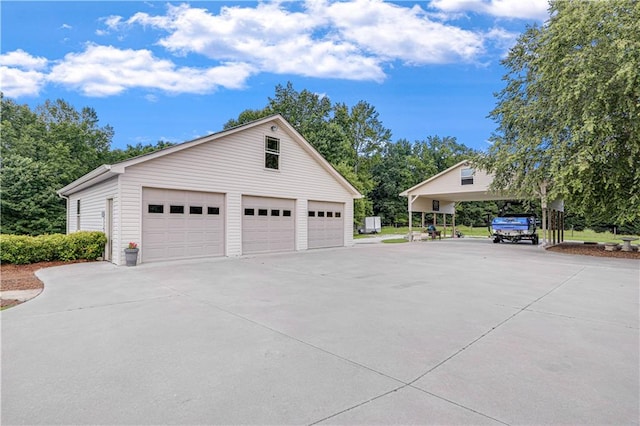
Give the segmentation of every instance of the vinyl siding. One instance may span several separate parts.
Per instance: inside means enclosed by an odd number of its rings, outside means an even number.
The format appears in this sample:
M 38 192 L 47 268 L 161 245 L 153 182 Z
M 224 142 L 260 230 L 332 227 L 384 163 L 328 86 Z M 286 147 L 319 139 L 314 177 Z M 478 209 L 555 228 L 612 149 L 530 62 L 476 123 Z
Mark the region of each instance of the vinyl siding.
M 128 167 L 120 179 L 122 203 L 122 241 L 141 241 L 141 211 L 142 187 L 148 187 L 215 192 L 227 194 L 226 254 L 230 256 L 239 255 L 241 251 L 241 195 L 289 198 L 296 200 L 296 235 L 297 249 L 306 248 L 306 221 L 302 222 L 301 217 L 306 215 L 306 200 L 310 199 L 345 203 L 345 245 L 352 244 L 353 195 L 318 163 L 291 137 L 281 129 L 275 133 L 269 129 L 272 123 L 266 123 L 219 139 Z M 264 139 L 266 135 L 280 138 L 280 170 L 264 169 Z
M 418 189 L 410 193 L 415 194 L 435 194 L 450 193 L 483 192 L 488 191 L 488 188 L 492 181 L 492 176 L 477 168 L 475 172 L 473 184 L 469 185 L 462 185 L 461 180 L 461 170 L 470 166 L 462 165 L 425 184 Z
M 67 227 L 68 233 L 76 232 L 80 230 L 85 231 L 106 231 L 107 199 L 113 199 L 113 208 L 114 212 L 112 224 L 112 234 L 114 245 L 113 262 L 117 263 L 119 259 L 116 248 L 118 243 L 119 225 L 117 218 L 117 214 L 119 201 L 118 196 L 118 182 L 116 177 L 71 195 L 68 201 L 68 222 Z M 77 201 L 80 200 L 80 227 L 77 226 Z

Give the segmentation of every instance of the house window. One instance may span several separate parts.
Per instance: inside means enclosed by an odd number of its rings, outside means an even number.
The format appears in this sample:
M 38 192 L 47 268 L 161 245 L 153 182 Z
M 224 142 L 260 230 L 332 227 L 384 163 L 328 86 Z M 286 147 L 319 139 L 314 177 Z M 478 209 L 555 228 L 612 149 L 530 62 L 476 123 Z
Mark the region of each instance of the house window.
M 170 205 L 170 214 L 184 214 L 184 206 L 182 205 Z
M 76 221 L 76 230 L 80 230 L 81 224 L 81 217 L 80 212 L 81 202 L 79 198 L 77 201 Z
M 291 215 L 291 211 L 289 210 L 283 210 L 283 216 L 286 217 L 290 217 Z
M 201 206 L 190 206 L 189 211 L 190 214 L 196 214 L 200 215 L 203 214 L 203 207 Z
M 148 213 L 157 214 L 162 214 L 164 211 L 164 205 L 149 204 L 148 207 Z
M 246 208 L 244 210 L 244 214 L 247 216 L 254 216 L 255 212 L 255 210 L 254 209 Z
M 265 136 L 265 168 L 279 170 L 280 141 L 280 140 L 276 138 L 269 136 Z
M 465 168 L 461 169 L 461 185 L 471 185 L 474 183 L 474 179 L 475 169 L 471 168 Z
M 220 211 L 219 207 L 208 207 L 207 210 L 207 214 L 212 215 L 219 215 Z

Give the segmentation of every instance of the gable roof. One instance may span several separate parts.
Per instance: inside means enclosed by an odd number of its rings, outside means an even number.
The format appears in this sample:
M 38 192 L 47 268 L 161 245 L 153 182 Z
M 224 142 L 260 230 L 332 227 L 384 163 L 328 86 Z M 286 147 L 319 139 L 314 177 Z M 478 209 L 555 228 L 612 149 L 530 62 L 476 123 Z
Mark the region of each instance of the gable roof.
M 471 161 L 467 160 L 463 160 L 447 169 L 431 177 L 408 189 L 404 191 L 399 194 L 401 196 L 407 197 L 410 193 L 423 186 L 424 186 L 433 181 L 440 178 L 440 177 L 453 171 L 457 169 L 462 166 L 469 165 Z
M 286 120 L 280 114 L 276 114 L 244 124 L 176 145 L 109 165 L 103 165 L 79 178 L 57 191 L 58 196 L 67 196 L 123 173 L 127 167 L 165 156 L 206 143 L 212 142 L 227 136 L 244 131 L 250 128 L 272 122 L 279 126 L 331 175 L 337 181 L 349 192 L 353 194 L 354 198 L 363 198 L 362 194 L 345 178 Z

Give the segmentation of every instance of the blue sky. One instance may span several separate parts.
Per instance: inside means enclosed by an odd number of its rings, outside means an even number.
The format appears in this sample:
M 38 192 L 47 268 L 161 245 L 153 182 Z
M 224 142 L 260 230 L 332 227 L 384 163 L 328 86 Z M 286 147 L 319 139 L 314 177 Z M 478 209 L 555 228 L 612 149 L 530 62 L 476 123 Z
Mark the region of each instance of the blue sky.
M 403 138 L 413 141 L 433 136 L 452 136 L 469 147 L 484 150 L 495 125 L 487 116 L 495 104 L 494 94 L 503 88 L 501 60 L 527 25 L 541 24 L 547 19 L 547 0 L 445 0 L 386 2 L 371 0 L 330 1 L 326 0 L 264 2 L 220 2 L 110 1 L 45 2 L 1 1 L 0 84 L 5 97 L 34 107 L 49 99 L 64 99 L 78 109 L 87 106 L 95 109 L 102 125 L 110 124 L 114 129 L 113 149 L 131 144 L 164 141 L 181 142 L 221 130 L 224 123 L 244 110 L 264 108 L 276 85 L 291 81 L 297 91 L 306 89 L 352 106 L 362 99 L 375 107 L 384 125 L 392 131 L 394 141 Z

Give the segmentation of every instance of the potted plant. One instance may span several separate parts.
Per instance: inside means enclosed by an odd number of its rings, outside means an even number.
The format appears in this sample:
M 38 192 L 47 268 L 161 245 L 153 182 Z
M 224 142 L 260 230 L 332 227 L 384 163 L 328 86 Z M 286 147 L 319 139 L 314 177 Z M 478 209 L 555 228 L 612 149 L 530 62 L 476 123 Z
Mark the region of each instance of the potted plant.
M 137 262 L 139 247 L 138 249 L 138 244 L 134 242 L 129 242 L 128 246 L 129 247 L 125 248 L 125 252 L 126 266 L 136 266 Z

